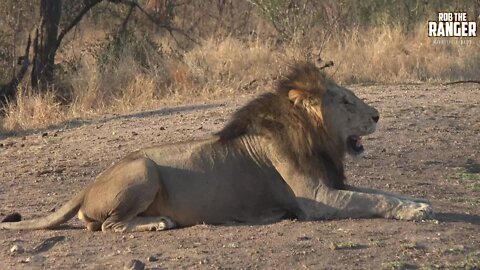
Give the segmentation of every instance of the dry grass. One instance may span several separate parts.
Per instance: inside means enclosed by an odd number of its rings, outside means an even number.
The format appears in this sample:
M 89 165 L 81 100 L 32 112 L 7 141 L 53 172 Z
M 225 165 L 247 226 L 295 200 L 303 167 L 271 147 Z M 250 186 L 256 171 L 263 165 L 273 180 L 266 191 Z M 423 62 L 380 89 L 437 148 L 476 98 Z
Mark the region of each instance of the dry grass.
M 53 92 L 49 91 L 43 94 L 34 94 L 27 90 L 19 89 L 16 103 L 7 104 L 5 110 L 6 114 L 2 123 L 2 129 L 9 131 L 12 130 L 20 130 L 30 128 L 40 128 L 51 124 L 55 124 L 67 120 L 66 116 L 63 112 L 64 110 L 61 105 L 57 100 Z
M 327 44 L 324 54 L 337 63 L 336 79 L 345 83 L 373 82 L 382 83 L 390 83 L 430 81 L 445 81 L 478 78 L 478 71 L 480 67 L 480 43 L 470 39 L 471 44 L 434 44 L 432 39 L 427 37 L 425 25 L 419 25 L 413 34 L 404 34 L 400 28 L 390 27 L 383 27 L 361 32 L 357 30 Z
M 107 67 L 102 69 L 96 58 L 87 55 L 83 57 L 76 70 L 63 77 L 58 85 L 70 92 L 68 105 L 62 105 L 53 93 L 33 94 L 28 91 L 19 91 L 16 103 L 8 105 L 5 109 L 5 116 L 0 128 L 6 131 L 42 127 L 75 118 L 90 117 L 104 113 L 123 112 L 153 108 L 162 105 L 229 96 L 233 96 L 243 93 L 269 90 L 275 78 L 285 72 L 288 63 L 309 58 L 312 54 L 304 48 L 318 48 L 319 37 L 308 37 L 285 45 L 273 45 L 275 41 L 255 38 L 245 41 L 230 37 L 218 39 L 212 38 L 202 41 L 202 45 L 194 47 L 179 58 L 166 55 L 149 59 L 149 66 L 145 67 L 138 61 L 134 51 L 124 50 L 122 57 Z M 366 30 L 354 30 L 332 37 L 326 42 L 322 52 L 322 58 L 334 61 L 336 65 L 328 71 L 338 81 L 345 84 L 368 82 L 389 83 L 477 79 L 480 68 L 480 43 L 473 40 L 471 45 L 435 44 L 427 37 L 424 25 L 420 25 L 414 34 L 406 34 L 396 27 L 383 27 Z

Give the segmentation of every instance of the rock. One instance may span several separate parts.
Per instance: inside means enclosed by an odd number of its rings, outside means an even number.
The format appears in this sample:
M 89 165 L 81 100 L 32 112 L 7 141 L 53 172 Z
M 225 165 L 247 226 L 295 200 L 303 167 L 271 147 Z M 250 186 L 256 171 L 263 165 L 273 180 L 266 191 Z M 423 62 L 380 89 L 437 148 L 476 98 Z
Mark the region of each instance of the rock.
M 45 132 L 41 134 L 41 137 L 47 137 L 48 136 L 48 132 Z
M 337 244 L 333 242 L 332 241 L 329 245 L 329 248 L 332 250 L 338 250 L 339 248 Z
M 133 259 L 124 266 L 124 269 L 127 270 L 144 270 L 145 268 L 145 264 L 139 260 Z
M 4 217 L 4 219 L 0 222 L 16 222 L 21 221 L 22 218 L 20 214 L 16 212 L 13 213 L 8 215 Z
M 158 261 L 158 258 L 154 256 L 150 256 L 146 259 L 150 262 L 153 262 Z
M 46 259 L 47 258 L 41 255 L 33 255 L 25 260 L 26 263 L 30 263 L 34 265 L 39 265 L 43 264 L 43 261 L 44 263 Z
M 25 249 L 21 246 L 16 244 L 12 246 L 10 250 L 11 253 L 14 254 L 20 254 L 25 252 Z
M 297 241 L 306 241 L 311 239 L 311 237 L 305 236 L 306 235 L 298 237 L 297 236 Z
M 234 243 L 230 243 L 226 245 L 221 246 L 224 248 L 238 248 L 239 247 L 238 244 Z

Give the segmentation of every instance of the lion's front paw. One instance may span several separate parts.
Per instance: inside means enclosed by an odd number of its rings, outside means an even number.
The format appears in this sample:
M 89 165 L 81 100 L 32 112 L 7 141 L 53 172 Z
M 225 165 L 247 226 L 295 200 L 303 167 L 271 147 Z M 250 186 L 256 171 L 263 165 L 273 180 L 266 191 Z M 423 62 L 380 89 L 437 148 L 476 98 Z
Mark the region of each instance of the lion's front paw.
M 430 204 L 429 203 L 417 202 L 410 202 L 403 210 L 399 212 L 397 218 L 403 220 L 419 221 L 431 219 L 434 217 L 434 213 L 432 208 Z

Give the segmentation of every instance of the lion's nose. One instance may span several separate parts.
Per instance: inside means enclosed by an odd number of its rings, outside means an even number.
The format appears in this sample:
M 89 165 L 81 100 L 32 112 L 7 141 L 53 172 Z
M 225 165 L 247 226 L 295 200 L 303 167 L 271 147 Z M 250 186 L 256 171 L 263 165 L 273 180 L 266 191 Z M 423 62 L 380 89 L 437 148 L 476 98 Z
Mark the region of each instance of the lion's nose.
M 379 120 L 379 116 L 373 116 L 372 118 L 374 122 L 378 122 Z

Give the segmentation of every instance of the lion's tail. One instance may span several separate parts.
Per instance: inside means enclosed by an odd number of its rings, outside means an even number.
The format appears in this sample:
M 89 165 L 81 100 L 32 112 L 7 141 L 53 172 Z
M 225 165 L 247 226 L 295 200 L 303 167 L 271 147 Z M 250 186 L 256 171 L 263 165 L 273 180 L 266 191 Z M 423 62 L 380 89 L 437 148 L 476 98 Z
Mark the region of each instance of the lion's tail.
M 50 229 L 55 227 L 69 220 L 75 216 L 79 210 L 83 202 L 85 194 L 85 190 L 76 195 L 64 205 L 57 211 L 47 216 L 36 219 L 22 221 L 16 222 L 0 222 L 0 229 L 19 230 L 31 230 Z

